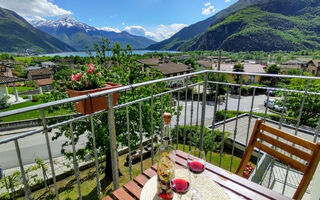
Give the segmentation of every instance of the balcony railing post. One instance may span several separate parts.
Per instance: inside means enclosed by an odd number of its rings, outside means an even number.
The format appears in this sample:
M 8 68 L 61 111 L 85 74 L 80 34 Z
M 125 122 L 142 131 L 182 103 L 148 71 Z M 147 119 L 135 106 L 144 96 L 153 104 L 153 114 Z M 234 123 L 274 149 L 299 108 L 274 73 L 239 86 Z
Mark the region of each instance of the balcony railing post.
M 72 121 L 70 124 L 70 130 L 72 146 L 73 154 L 73 161 L 75 176 L 77 182 L 77 186 L 79 198 L 79 200 L 82 200 L 81 187 L 80 178 L 79 169 L 76 153 L 75 140 L 74 135 Z
M 232 149 L 232 153 L 230 165 L 230 171 L 232 171 L 233 161 L 235 146 L 236 137 L 237 133 L 238 125 L 239 112 L 240 108 L 241 95 L 243 82 L 243 75 L 241 75 L 240 80 L 240 84 L 238 97 L 237 112 L 236 120 L 235 124 L 233 140 Z
M 142 127 L 143 129 L 142 122 L 142 104 L 143 103 L 139 102 L 139 128 L 140 136 L 139 134 L 140 140 L 140 145 L 139 143 L 140 149 L 140 169 L 142 174 L 143 170 L 143 153 L 142 155 L 143 149 L 143 132 L 141 131 L 143 131 Z
M 153 125 L 154 121 L 153 123 L 154 120 L 153 111 L 154 113 L 153 108 L 154 110 L 153 105 L 153 86 L 151 83 L 150 90 L 151 94 L 150 105 L 151 109 L 150 107 L 151 111 L 151 162 L 153 166 L 154 162 L 154 123 Z
M 93 146 L 95 162 L 96 174 L 97 190 L 97 195 L 99 200 L 101 199 L 101 186 L 100 181 L 99 164 L 98 155 L 96 145 L 96 141 L 94 125 L 93 117 L 91 114 L 90 118 L 91 128 L 92 139 L 93 141 Z M 91 105 L 91 110 L 93 110 L 92 107 Z M 92 104 L 92 100 L 90 103 Z
M 199 148 L 201 152 L 203 149 L 203 138 L 205 127 L 205 119 L 206 103 L 207 92 L 208 78 L 208 72 L 207 72 L 205 73 L 204 74 L 203 90 L 202 103 L 202 107 L 201 118 L 200 137 L 200 141 Z
M 216 85 L 215 90 L 214 105 L 213 117 L 212 124 L 212 130 L 211 134 L 212 138 L 211 140 L 212 144 L 211 145 L 210 158 L 210 162 L 212 162 L 212 156 L 213 148 L 213 144 L 214 140 L 213 142 L 215 127 L 216 115 L 218 103 L 217 105 L 218 97 L 219 84 L 218 83 L 214 84 Z M 218 74 L 217 77 L 219 82 L 219 78 L 220 74 Z
M 180 89 L 178 92 L 178 97 L 177 108 L 177 112 L 176 127 L 176 149 L 178 149 L 179 141 L 179 123 L 180 113 L 179 109 L 180 105 Z
M 127 105 L 126 108 L 126 112 L 127 128 L 127 138 L 128 142 L 129 158 L 129 170 L 130 180 L 132 180 L 132 163 L 131 150 L 131 146 L 130 135 L 131 137 L 130 128 L 130 124 L 129 113 L 129 109 Z
M 113 189 L 115 190 L 119 188 L 119 184 L 118 167 L 118 156 L 116 140 L 115 120 L 113 104 L 113 95 L 112 93 L 108 95 L 108 110 L 109 108 L 108 115 L 108 123 L 110 138 L 110 149 L 112 165 L 113 184 L 114 188 Z
M 41 111 L 42 116 L 43 128 L 44 128 L 43 131 L 45 135 L 46 142 L 48 153 L 50 165 L 52 175 L 55 191 L 56 199 L 59 200 L 59 193 L 57 185 L 55 172 L 53 160 L 51 149 L 50 142 L 48 134 L 47 123 L 45 116 L 45 112 L 43 108 Z
M 23 164 L 21 156 L 21 153 L 19 145 L 18 140 L 14 140 L 16 151 L 17 155 L 20 168 L 22 179 L 24 186 L 25 197 L 27 200 L 31 200 L 32 199 L 31 197 L 31 193 L 30 188 L 28 184 L 28 180 L 27 180 Z
M 183 151 L 185 151 L 186 137 L 186 125 L 187 121 L 186 123 L 187 115 L 187 104 L 188 88 L 188 84 L 186 85 L 185 94 L 185 104 L 184 108 L 185 106 L 184 111 L 184 122 L 183 137 Z
M 223 133 L 221 145 L 220 152 L 219 163 L 219 167 L 221 167 L 222 161 L 222 156 L 224 149 L 225 136 L 226 118 L 228 107 L 228 102 L 229 90 L 229 86 L 227 86 L 226 97 L 225 107 L 224 112 L 224 120 L 222 133 Z

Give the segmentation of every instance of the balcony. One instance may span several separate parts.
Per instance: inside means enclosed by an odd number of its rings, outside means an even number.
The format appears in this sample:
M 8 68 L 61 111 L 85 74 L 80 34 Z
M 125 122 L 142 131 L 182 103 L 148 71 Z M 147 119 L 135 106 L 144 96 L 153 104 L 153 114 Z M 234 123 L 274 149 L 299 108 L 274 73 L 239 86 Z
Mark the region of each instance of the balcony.
M 21 177 L 21 181 L 12 186 L 8 182 L 2 181 L 0 192 L 14 199 L 24 196 L 29 199 L 45 196 L 49 199 L 71 199 L 75 197 L 93 199 L 101 199 L 115 189 L 119 187 L 156 163 L 155 152 L 162 135 L 162 126 L 161 117 L 164 112 L 172 112 L 174 116 L 170 124 L 175 148 L 187 152 L 194 148 L 204 149 L 207 153 L 207 161 L 232 172 L 236 170 L 249 141 L 255 121 L 260 117 L 267 124 L 312 142 L 320 141 L 320 118 L 312 119 L 305 119 L 306 105 L 311 98 L 316 99 L 320 95 L 319 91 L 312 91 L 312 81 L 320 79 L 316 77 L 310 77 L 215 71 L 206 70 L 199 72 L 130 85 L 102 92 L 52 102 L 15 110 L 0 113 L 0 118 L 26 113 L 37 110 L 41 113 L 42 127 L 28 129 L 24 128 L 21 132 L 0 136 L 1 157 L 0 166 L 4 168 L 5 181 L 16 176 Z M 250 175 L 249 180 L 287 196 L 292 197 L 302 177 L 301 173 L 284 165 L 276 159 L 260 151 L 254 151 L 254 155 L 250 162 L 255 165 L 255 169 Z M 91 99 L 99 96 L 105 96 L 109 109 L 85 115 L 74 114 L 55 119 L 46 117 L 46 113 L 50 110 L 72 107 L 72 103 Z M 304 84 L 301 91 L 284 87 L 270 87 L 246 84 L 247 77 L 259 77 L 282 80 L 287 83 L 291 80 L 297 80 Z M 320 169 L 318 169 L 303 199 L 319 199 L 320 195 L 313 185 L 319 184 Z M 292 101 L 293 97 L 298 97 L 298 108 L 296 117 L 288 117 L 286 108 Z M 277 109 L 267 103 L 274 92 L 278 93 L 280 103 Z M 112 169 L 113 182 L 104 180 L 105 168 Z M 217 81 L 222 75 L 238 79 L 238 84 L 231 81 Z M 113 105 L 112 99 L 117 92 L 120 97 L 117 105 Z M 110 157 L 106 157 L 106 150 L 112 153 L 107 153 Z M 121 174 L 116 173 L 119 167 Z M 38 164 L 34 164 L 37 157 Z

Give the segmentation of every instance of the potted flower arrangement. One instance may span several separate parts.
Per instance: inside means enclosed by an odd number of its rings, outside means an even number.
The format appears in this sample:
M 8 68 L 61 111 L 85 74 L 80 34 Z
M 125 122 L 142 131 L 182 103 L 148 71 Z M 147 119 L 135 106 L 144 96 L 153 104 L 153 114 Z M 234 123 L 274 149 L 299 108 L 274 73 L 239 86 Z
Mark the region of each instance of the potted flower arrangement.
M 70 97 L 79 96 L 102 91 L 117 88 L 122 86 L 115 83 L 107 82 L 106 76 L 104 76 L 102 68 L 99 66 L 94 66 L 91 62 L 84 70 L 76 72 L 71 75 L 71 80 L 67 84 L 67 91 Z M 90 114 L 98 111 L 107 109 L 107 101 L 105 96 L 101 96 L 81 101 L 73 103 L 78 113 L 85 114 Z M 113 98 L 113 104 L 116 104 L 120 93 L 114 93 Z
M 246 167 L 243 173 L 243 177 L 247 179 L 249 178 L 254 169 L 254 165 L 253 165 L 249 163 L 247 163 Z

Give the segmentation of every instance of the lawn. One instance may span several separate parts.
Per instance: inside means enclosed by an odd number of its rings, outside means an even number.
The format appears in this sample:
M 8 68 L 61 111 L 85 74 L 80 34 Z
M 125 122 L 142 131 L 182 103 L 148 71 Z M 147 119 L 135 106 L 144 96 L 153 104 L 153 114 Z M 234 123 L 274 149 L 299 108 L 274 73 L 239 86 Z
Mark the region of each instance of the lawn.
M 16 87 L 18 92 L 18 93 L 27 91 L 37 89 L 34 87 L 30 87 L 22 86 L 18 86 L 20 87 Z M 8 87 L 8 93 L 10 94 L 14 94 L 14 88 L 12 87 Z
M 41 118 L 41 111 L 39 110 L 36 110 L 28 112 L 14 115 L 12 115 L 7 117 L 1 118 L 1 122 L 6 122 L 23 120 L 32 119 L 37 119 Z M 1 110 L 1 112 L 13 110 L 26 107 L 37 105 L 42 103 L 40 101 L 36 102 L 28 101 L 22 103 L 11 105 L 9 108 Z M 53 116 L 70 114 L 71 109 L 58 109 L 54 111 L 49 113 L 48 111 L 44 112 L 46 113 L 46 116 Z
M 81 192 L 84 200 L 88 200 L 97 199 L 96 184 L 95 167 L 94 167 L 81 172 Z M 59 192 L 60 199 L 69 200 L 74 200 L 78 199 L 78 194 L 77 187 L 74 176 L 72 176 L 58 182 Z M 123 175 L 119 177 L 120 185 L 121 186 L 128 182 L 130 179 L 129 172 L 129 168 L 124 165 L 127 154 L 126 154 L 119 157 L 119 162 L 120 170 Z M 33 193 L 33 199 L 39 199 L 51 200 L 55 199 L 53 187 L 51 184 L 50 191 L 51 192 L 47 192 L 43 189 Z M 101 183 L 103 196 L 109 195 L 113 190 L 113 185 L 111 181 L 107 182 L 103 181 L 103 170 L 101 170 L 100 177 Z M 231 155 L 224 153 L 221 167 L 228 170 L 230 166 Z M 133 165 L 132 173 L 134 177 L 141 174 L 140 167 L 140 162 Z M 234 172 L 238 166 L 242 158 L 234 157 L 233 161 L 233 165 L 232 172 Z M 144 170 L 151 167 L 151 157 L 143 161 L 143 168 Z M 219 154 L 214 152 L 213 153 L 213 159 L 211 163 L 218 166 L 219 160 Z M 179 149 L 182 151 L 183 145 L 179 145 Z M 100 168 L 103 169 L 104 163 L 100 164 Z M 209 155 L 208 153 L 207 161 L 209 161 Z

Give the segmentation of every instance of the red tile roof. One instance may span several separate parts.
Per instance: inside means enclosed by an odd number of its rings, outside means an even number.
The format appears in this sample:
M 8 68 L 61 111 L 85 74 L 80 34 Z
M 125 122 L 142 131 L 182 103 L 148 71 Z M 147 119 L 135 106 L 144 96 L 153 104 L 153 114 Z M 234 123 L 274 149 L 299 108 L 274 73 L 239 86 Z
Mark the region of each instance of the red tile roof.
M 52 78 L 46 78 L 48 79 L 44 79 L 34 80 L 38 86 L 40 86 L 51 85 L 53 82 Z

